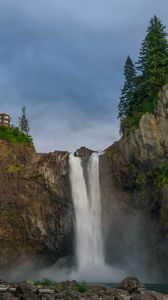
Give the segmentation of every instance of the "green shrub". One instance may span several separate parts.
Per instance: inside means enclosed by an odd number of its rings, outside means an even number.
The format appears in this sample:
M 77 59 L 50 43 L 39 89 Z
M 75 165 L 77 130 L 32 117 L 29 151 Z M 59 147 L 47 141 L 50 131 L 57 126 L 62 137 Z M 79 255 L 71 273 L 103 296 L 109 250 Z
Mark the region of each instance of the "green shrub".
M 82 283 L 77 283 L 77 289 L 80 293 L 84 293 L 89 289 L 88 285 L 84 282 L 80 282 Z
M 129 133 L 133 128 L 133 130 L 137 128 L 138 128 L 141 117 L 147 112 L 150 113 L 154 113 L 156 109 L 158 100 L 159 98 L 159 93 L 157 93 L 153 99 L 144 99 L 144 101 L 140 104 L 135 107 L 135 111 L 134 109 L 126 118 L 122 120 L 121 125 L 121 134 L 122 132 L 126 132 Z
M 22 166 L 19 164 L 14 164 L 16 165 L 11 165 L 7 168 L 7 172 L 10 173 L 16 173 L 21 171 L 22 170 Z
M 58 285 L 59 284 L 55 282 L 48 278 L 43 278 L 43 279 L 38 281 L 34 281 L 34 285 L 37 286 L 38 286 L 45 287 L 43 286 L 57 287 Z
M 17 144 L 23 144 L 21 143 L 32 144 L 33 142 L 31 137 L 26 135 L 20 131 L 19 130 L 17 127 L 1 126 L 0 127 L 0 140 L 4 140 L 10 143 Z
M 155 181 L 155 186 L 158 188 L 160 188 L 161 185 L 168 186 L 168 161 L 164 163 L 161 167 L 156 170 L 157 174 Z
M 143 112 L 134 112 L 132 115 L 126 118 L 122 121 L 121 127 L 121 131 L 124 132 L 126 129 L 126 132 L 130 132 L 131 129 L 134 129 L 138 127 L 140 120 L 143 114 Z

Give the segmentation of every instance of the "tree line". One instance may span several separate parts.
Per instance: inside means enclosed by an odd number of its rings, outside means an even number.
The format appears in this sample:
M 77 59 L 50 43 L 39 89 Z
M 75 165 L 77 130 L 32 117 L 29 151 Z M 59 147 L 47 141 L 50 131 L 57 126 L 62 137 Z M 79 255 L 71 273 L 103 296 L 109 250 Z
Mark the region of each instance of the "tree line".
M 123 133 L 126 128 L 130 128 L 138 124 L 141 117 L 144 112 L 154 112 L 157 104 L 158 93 L 165 83 L 166 84 L 168 81 L 168 47 L 167 34 L 165 30 L 166 27 L 163 25 L 159 18 L 155 15 L 150 21 L 149 27 L 147 29 L 147 33 L 142 43 L 140 50 L 139 58 L 137 62 L 133 62 L 130 56 L 127 57 L 124 67 L 124 73 L 125 81 L 121 93 L 119 105 L 120 129 Z

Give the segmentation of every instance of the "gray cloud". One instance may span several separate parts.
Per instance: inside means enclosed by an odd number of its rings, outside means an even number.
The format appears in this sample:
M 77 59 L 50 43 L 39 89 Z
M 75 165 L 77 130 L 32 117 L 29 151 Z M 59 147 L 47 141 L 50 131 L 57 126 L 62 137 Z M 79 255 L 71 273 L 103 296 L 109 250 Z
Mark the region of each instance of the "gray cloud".
M 34 116 L 32 124 L 32 128 L 34 132 L 34 137 L 36 141 L 36 146 L 38 151 L 44 151 L 42 152 L 57 150 L 66 150 L 73 151 L 80 146 L 86 146 L 92 149 L 101 151 L 119 137 L 118 132 L 118 125 L 116 121 L 111 118 L 106 119 L 102 120 L 96 119 L 92 120 L 91 118 L 86 116 L 82 111 L 74 107 L 70 107 L 67 103 L 59 103 L 52 105 L 46 105 L 38 106 L 34 108 Z M 42 114 L 42 118 L 37 116 Z M 47 111 L 46 116 L 44 111 Z M 64 144 L 61 142 L 64 141 Z
M 31 0 L 27 1 L 17 0 L 2 0 L 0 4 L 0 96 L 1 110 L 5 110 L 14 116 L 14 122 L 17 121 L 19 110 L 25 104 L 28 111 L 35 143 L 39 151 L 50 151 L 57 148 L 65 148 L 73 149 L 83 144 L 89 145 L 94 148 L 102 149 L 118 137 L 117 105 L 123 78 L 122 74 L 125 58 L 129 53 L 136 61 L 140 46 L 150 19 L 155 13 L 160 17 L 164 24 L 168 24 L 166 12 L 168 8 L 167 0 L 136 0 L 103 0 L 70 0 Z M 59 137 L 60 127 L 63 133 Z M 56 117 L 51 119 L 51 114 Z M 44 123 L 48 125 L 44 128 Z M 44 146 L 43 139 L 46 141 Z

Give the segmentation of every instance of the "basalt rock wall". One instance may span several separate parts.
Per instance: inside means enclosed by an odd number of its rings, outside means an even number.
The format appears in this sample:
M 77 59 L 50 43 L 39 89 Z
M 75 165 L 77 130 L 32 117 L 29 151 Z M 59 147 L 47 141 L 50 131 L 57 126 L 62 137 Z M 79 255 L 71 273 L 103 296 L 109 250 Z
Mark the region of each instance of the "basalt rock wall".
M 51 263 L 56 261 L 60 257 L 72 254 L 73 241 L 72 210 L 72 205 L 71 196 L 68 173 L 68 152 L 55 152 L 47 154 L 37 154 L 32 146 L 24 145 L 13 145 L 1 140 L 0 145 L 0 268 L 2 271 L 4 267 L 11 265 L 16 262 L 32 259 L 35 261 Z
M 144 278 L 144 273 L 150 280 L 165 281 L 168 279 L 168 274 L 165 266 L 168 261 L 167 251 L 168 243 L 168 141 L 168 86 L 165 86 L 160 93 L 157 107 L 154 113 L 145 113 L 142 117 L 138 127 L 128 131 L 125 131 L 122 138 L 104 151 L 100 158 L 100 174 L 102 197 L 103 204 L 104 232 L 106 243 L 106 250 L 107 260 L 113 264 L 117 263 Z M 152 265 L 152 273 L 149 271 Z

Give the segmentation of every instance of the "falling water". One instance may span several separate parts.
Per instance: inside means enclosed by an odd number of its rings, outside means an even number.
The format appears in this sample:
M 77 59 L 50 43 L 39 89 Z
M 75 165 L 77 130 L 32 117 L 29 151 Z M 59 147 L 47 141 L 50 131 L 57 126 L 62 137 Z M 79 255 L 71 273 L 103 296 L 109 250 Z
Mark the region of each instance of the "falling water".
M 87 170 L 87 184 L 84 174 L 80 158 L 75 156 L 71 154 L 69 164 L 70 162 L 70 178 L 75 214 L 75 224 L 76 242 L 76 246 L 77 268 L 79 273 L 86 273 L 86 269 L 90 274 L 90 270 L 93 272 L 95 269 L 100 268 L 105 265 L 104 261 L 103 244 L 101 228 L 101 198 L 100 194 L 99 173 L 99 156 L 94 153 L 90 158 L 88 163 Z
M 104 245 L 101 227 L 102 223 L 101 216 L 101 198 L 99 178 L 99 154 L 93 153 L 83 169 L 81 158 L 75 156 L 71 154 L 69 158 L 69 164 L 70 170 L 69 174 L 75 215 L 75 233 L 76 245 L 75 249 L 76 253 L 76 268 L 69 268 L 63 258 L 61 259 L 54 264 L 51 268 L 40 271 L 40 277 L 43 278 L 47 277 L 59 281 L 76 279 L 77 281 L 84 280 L 90 282 L 115 282 L 119 281 L 126 276 L 125 272 L 115 267 L 110 266 L 105 263 L 104 254 Z
M 89 206 L 90 214 L 90 229 L 91 233 L 90 250 L 90 257 L 91 261 L 95 264 L 104 264 L 104 260 L 103 241 L 102 235 L 101 220 L 101 196 L 100 192 L 99 173 L 99 158 L 98 154 L 95 153 L 94 152 L 90 158 L 88 166 L 88 188 L 89 200 L 90 208 Z

